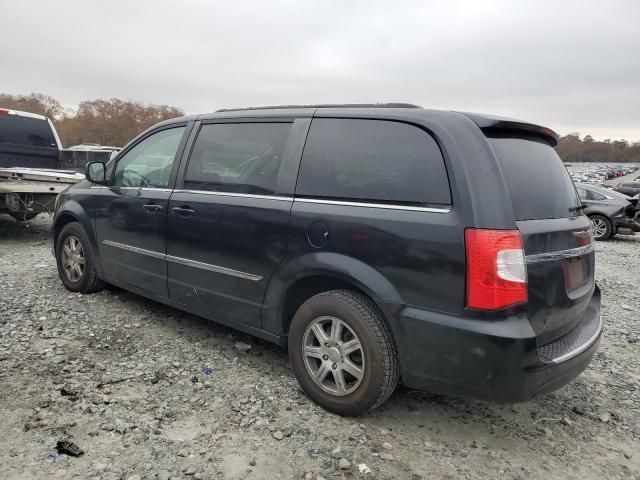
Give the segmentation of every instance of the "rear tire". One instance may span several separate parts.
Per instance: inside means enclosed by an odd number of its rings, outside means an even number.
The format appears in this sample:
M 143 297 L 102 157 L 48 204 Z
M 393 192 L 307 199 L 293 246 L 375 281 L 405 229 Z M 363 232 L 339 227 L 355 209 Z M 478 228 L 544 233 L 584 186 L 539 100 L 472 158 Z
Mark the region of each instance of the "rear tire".
M 400 376 L 397 350 L 390 330 L 379 308 L 368 297 L 349 290 L 335 290 L 316 295 L 305 302 L 294 315 L 289 334 L 289 353 L 294 374 L 303 389 L 312 400 L 327 410 L 340 415 L 359 415 L 384 403 L 396 388 Z
M 80 224 L 76 222 L 71 222 L 64 226 L 57 239 L 55 252 L 58 271 L 61 281 L 69 291 L 84 293 L 92 293 L 101 290 L 104 286 L 104 282 L 99 278 L 95 264 L 95 259 L 88 236 Z
M 612 225 L 609 219 L 605 216 L 597 214 L 590 216 L 593 226 L 593 234 L 595 240 L 604 240 L 608 239 L 611 235 L 613 230 Z

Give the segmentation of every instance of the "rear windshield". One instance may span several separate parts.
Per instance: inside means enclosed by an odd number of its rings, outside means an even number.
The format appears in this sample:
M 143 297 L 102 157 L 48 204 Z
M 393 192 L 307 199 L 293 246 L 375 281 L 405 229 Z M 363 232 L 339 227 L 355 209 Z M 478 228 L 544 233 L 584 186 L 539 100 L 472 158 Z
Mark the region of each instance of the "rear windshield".
M 40 119 L 32 118 L 16 115 L 0 115 L 0 143 L 7 143 L 30 146 L 49 147 L 57 147 L 56 141 L 54 137 L 48 121 Z
M 509 190 L 515 215 L 517 220 L 523 220 L 561 218 L 571 217 L 577 214 L 575 208 L 579 202 L 573 183 L 565 166 L 553 148 L 546 142 L 532 138 L 492 137 L 488 139 L 498 159 Z

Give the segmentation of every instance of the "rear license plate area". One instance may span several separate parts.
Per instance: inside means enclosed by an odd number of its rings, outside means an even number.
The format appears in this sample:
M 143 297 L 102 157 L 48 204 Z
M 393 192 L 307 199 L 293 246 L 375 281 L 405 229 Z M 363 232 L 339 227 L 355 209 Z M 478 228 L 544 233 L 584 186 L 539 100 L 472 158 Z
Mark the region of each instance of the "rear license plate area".
M 585 257 L 573 257 L 575 258 L 570 258 L 563 261 L 563 267 L 565 283 L 565 287 L 567 291 L 570 291 L 583 286 L 587 283 L 588 279 L 586 274 L 585 261 Z

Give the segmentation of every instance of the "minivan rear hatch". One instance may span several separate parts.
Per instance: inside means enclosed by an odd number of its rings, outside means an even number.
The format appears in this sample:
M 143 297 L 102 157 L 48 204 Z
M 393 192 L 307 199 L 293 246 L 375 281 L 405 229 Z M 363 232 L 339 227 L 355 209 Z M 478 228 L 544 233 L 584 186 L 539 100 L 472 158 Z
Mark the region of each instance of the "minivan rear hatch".
M 483 129 L 494 152 L 509 192 L 517 227 L 522 236 L 525 252 L 528 283 L 528 317 L 537 336 L 539 345 L 543 345 L 571 331 L 584 317 L 595 288 L 594 274 L 595 256 L 591 222 L 582 212 L 581 205 L 572 181 L 564 165 L 552 146 L 553 139 L 532 132 L 498 129 Z

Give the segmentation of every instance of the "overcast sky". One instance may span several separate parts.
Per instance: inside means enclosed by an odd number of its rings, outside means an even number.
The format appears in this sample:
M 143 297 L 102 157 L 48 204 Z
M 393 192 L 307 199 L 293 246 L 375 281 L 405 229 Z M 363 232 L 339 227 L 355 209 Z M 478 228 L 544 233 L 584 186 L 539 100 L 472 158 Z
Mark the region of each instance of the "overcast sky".
M 114 97 L 182 107 L 187 113 L 202 113 L 220 108 L 271 104 L 406 101 L 427 107 L 500 114 L 540 123 L 564 134 L 575 131 L 599 138 L 624 138 L 640 141 L 640 0 L 566 1 L 372 1 L 267 1 L 55 0 L 0 0 L 0 92 L 13 94 L 36 92 L 48 93 L 70 107 L 85 99 Z

